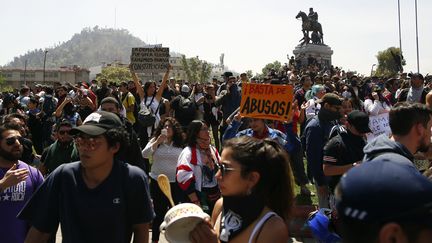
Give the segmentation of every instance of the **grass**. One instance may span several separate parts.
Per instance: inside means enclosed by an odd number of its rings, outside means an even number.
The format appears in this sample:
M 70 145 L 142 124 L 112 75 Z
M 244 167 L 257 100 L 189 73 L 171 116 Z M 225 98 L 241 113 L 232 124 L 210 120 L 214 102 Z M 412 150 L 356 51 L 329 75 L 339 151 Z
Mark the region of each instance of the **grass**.
M 308 196 L 300 194 L 300 187 L 297 185 L 296 184 L 294 190 L 295 194 L 296 204 L 299 205 L 318 205 L 318 199 L 316 195 L 318 193 L 316 193 L 315 186 L 311 184 L 308 184 L 307 187 L 310 191 L 314 193 L 315 195 L 311 196 Z

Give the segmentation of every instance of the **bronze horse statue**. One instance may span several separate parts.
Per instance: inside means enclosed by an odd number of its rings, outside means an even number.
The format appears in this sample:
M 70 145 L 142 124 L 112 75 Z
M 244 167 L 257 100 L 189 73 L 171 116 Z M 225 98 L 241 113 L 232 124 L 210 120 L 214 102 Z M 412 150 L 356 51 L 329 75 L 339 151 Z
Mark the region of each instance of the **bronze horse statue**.
M 302 20 L 302 29 L 303 35 L 309 37 L 309 31 L 315 32 L 319 34 L 317 35 L 320 36 L 321 41 L 319 41 L 323 44 L 324 43 L 323 38 L 323 33 L 321 24 L 319 22 L 315 22 L 310 20 L 305 12 L 300 11 L 297 15 L 296 18 L 296 19 L 301 18 Z

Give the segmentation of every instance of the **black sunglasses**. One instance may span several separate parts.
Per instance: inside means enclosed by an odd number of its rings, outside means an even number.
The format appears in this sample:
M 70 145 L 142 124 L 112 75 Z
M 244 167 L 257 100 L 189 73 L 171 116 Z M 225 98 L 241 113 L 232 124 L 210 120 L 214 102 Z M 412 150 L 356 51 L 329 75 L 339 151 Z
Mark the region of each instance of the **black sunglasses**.
M 64 131 L 59 131 L 57 132 L 61 135 L 70 134 L 70 131 L 68 131 L 62 130 Z
M 225 164 L 221 163 L 216 163 L 216 165 L 219 171 L 220 169 L 222 177 L 229 171 L 234 171 L 238 169 L 236 169 L 231 167 L 227 167 Z
M 13 136 L 15 137 L 10 137 L 5 139 L 7 145 L 10 146 L 16 143 L 17 139 L 20 143 L 21 145 L 23 142 L 23 137 L 19 136 Z

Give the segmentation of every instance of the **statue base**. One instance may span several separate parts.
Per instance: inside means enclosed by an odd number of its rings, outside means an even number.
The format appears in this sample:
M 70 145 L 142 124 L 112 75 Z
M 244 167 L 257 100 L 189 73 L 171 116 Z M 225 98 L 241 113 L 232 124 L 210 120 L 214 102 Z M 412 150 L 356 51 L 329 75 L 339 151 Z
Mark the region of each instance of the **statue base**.
M 304 67 L 309 65 L 315 63 L 322 67 L 330 68 L 332 64 L 331 57 L 334 51 L 330 47 L 326 45 L 310 44 L 304 45 L 297 45 L 293 51 L 294 55 L 295 55 L 295 59 L 301 67 Z M 299 65 L 295 66 L 299 67 Z

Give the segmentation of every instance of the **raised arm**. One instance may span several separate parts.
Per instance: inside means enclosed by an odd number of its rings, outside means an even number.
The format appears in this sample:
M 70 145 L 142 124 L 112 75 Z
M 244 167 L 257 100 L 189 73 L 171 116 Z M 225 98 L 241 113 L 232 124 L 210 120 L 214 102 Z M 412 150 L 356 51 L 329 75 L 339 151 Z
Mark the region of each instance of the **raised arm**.
M 138 77 L 136 73 L 131 69 L 130 68 L 131 75 L 133 79 L 137 92 L 139 95 L 141 102 L 144 98 L 144 90 L 143 90 L 141 82 L 140 82 Z
M 61 117 L 63 110 L 65 105 L 71 102 L 72 102 L 72 98 L 68 97 L 66 97 L 63 101 L 58 107 L 55 111 L 54 115 L 58 118 Z
M 159 88 L 155 98 L 158 102 L 161 100 L 162 94 L 167 85 L 167 81 L 169 77 L 170 70 L 172 69 L 172 65 L 171 67 L 170 63 L 166 72 L 163 77 L 161 85 Z

